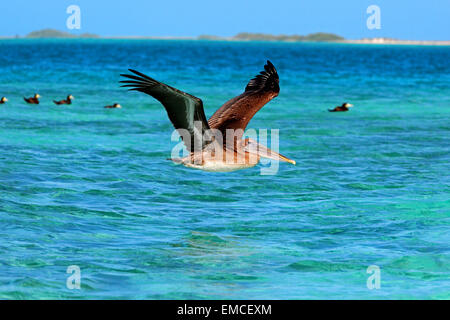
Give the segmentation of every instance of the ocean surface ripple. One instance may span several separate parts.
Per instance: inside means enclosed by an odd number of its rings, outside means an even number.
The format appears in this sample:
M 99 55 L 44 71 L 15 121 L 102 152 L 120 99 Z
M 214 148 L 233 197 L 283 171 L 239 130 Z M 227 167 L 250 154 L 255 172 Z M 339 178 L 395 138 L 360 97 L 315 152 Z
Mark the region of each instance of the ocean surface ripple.
M 0 40 L 0 94 L 10 100 L 0 108 L 0 299 L 410 299 L 450 299 L 450 47 L 246 42 L 132 40 Z M 173 129 L 161 104 L 147 96 L 119 88 L 119 74 L 133 68 L 203 99 L 208 117 L 227 100 L 241 93 L 249 80 L 260 71 L 268 58 L 275 64 L 280 76 L 281 94 L 261 110 L 250 123 L 249 129 L 280 129 L 280 153 L 297 161 L 297 166 L 281 163 L 277 175 L 260 175 L 261 166 L 230 173 L 210 173 L 179 167 L 166 160 L 177 143 L 169 140 Z M 66 287 L 68 265 L 81 267 L 81 290 L 71 290 Z M 379 265 L 381 272 L 381 289 L 369 290 L 366 285 L 369 265 Z M 348 113 L 328 113 L 327 109 L 348 101 L 356 106 Z M 76 96 L 72 106 L 54 106 L 51 100 L 64 98 L 69 94 Z M 37 92 L 42 96 L 40 105 L 26 105 L 22 98 Z M 102 106 L 118 102 L 123 109 L 107 110 Z

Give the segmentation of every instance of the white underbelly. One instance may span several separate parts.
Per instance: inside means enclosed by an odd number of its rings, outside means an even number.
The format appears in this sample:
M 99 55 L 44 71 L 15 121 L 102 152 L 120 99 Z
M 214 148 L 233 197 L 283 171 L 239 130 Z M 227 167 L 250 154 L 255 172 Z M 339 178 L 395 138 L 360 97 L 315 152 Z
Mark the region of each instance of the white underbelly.
M 229 172 L 253 167 L 257 164 L 237 164 L 233 163 L 217 162 L 206 162 L 202 165 L 197 165 L 193 163 L 187 163 L 183 164 L 187 167 L 206 171 L 215 172 Z

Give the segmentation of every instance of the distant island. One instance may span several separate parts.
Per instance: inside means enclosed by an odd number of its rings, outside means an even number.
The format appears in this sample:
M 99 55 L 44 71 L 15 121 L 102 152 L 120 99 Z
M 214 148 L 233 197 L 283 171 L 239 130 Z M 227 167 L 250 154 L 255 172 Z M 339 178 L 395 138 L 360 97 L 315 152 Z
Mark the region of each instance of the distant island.
M 88 33 L 84 33 L 79 35 L 75 35 L 70 33 L 57 30 L 53 29 L 42 29 L 44 30 L 35 31 L 30 33 L 25 36 L 25 38 L 101 38 L 97 35 Z
M 336 34 L 319 32 L 310 34 L 305 36 L 301 35 L 275 35 L 260 33 L 252 33 L 242 32 L 230 38 L 223 38 L 215 36 L 206 35 L 202 35 L 197 38 L 203 40 L 226 40 L 249 41 L 275 41 L 298 42 L 306 41 L 317 42 L 323 42 L 342 41 L 346 39 Z
M 366 38 L 354 40 L 346 39 L 338 35 L 330 33 L 317 32 L 319 33 L 313 33 L 305 36 L 299 35 L 275 35 L 259 33 L 240 33 L 232 37 L 222 37 L 207 35 L 201 35 L 196 39 L 203 40 L 211 40 L 234 41 L 271 41 L 294 42 L 331 42 L 342 43 L 365 44 L 384 44 L 407 45 L 450 45 L 450 41 L 436 41 L 430 40 L 426 41 L 416 40 L 403 40 L 379 37 L 377 38 Z
M 110 36 L 104 37 L 90 33 L 85 33 L 77 35 L 62 31 L 47 28 L 29 33 L 24 38 L 31 39 L 47 39 L 51 38 L 66 39 L 84 39 L 88 38 L 97 39 L 150 39 L 173 40 L 194 40 L 225 41 L 266 41 L 289 42 L 329 42 L 340 43 L 363 44 L 416 45 L 450 45 L 450 41 L 437 41 L 403 40 L 379 37 L 377 38 L 366 38 L 354 40 L 345 39 L 344 37 L 331 33 L 319 32 L 306 35 L 276 35 L 261 33 L 256 33 L 242 32 L 230 37 L 224 37 L 212 35 L 201 35 L 197 37 L 162 37 L 140 36 Z M 1 38 L 23 38 L 18 36 L 13 37 L 0 37 Z
M 220 40 L 253 41 L 286 41 L 290 42 L 305 41 L 339 41 L 346 40 L 342 37 L 331 33 L 315 33 L 304 36 L 300 35 L 275 35 L 259 33 L 251 33 L 243 32 L 231 37 L 222 37 L 210 35 L 202 35 L 196 38 L 160 37 L 160 39 L 187 39 L 210 40 Z M 79 35 L 75 35 L 70 33 L 53 29 L 44 29 L 42 30 L 34 31 L 26 35 L 25 38 L 101 38 L 97 34 L 85 33 Z M 137 39 L 141 38 L 148 39 L 158 39 L 159 37 L 147 37 L 132 36 L 128 37 L 105 37 L 108 38 L 130 38 Z

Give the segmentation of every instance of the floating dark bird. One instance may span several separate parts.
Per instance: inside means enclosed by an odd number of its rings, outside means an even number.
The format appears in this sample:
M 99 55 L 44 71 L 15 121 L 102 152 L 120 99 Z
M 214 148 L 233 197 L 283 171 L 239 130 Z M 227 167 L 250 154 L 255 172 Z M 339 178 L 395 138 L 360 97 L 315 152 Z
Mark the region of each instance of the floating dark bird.
M 115 108 L 121 108 L 123 107 L 119 104 L 115 103 L 116 104 L 105 106 L 104 108 L 112 109 Z
M 350 107 L 353 107 L 353 105 L 348 103 L 344 103 L 340 106 L 338 106 L 333 109 L 328 109 L 329 112 L 343 112 L 348 111 Z
M 273 151 L 251 139 L 242 139 L 245 128 L 254 115 L 267 103 L 279 94 L 279 77 L 275 68 L 271 62 L 267 61 L 263 71 L 249 82 L 242 94 L 230 100 L 217 110 L 208 121 L 205 115 L 201 99 L 157 81 L 137 71 L 129 69 L 135 75 L 127 74 L 121 74 L 129 79 L 122 82 L 124 87 L 129 87 L 134 90 L 146 93 L 161 102 L 168 114 L 170 120 L 182 138 L 186 147 L 189 152 L 189 156 L 182 158 L 176 158 L 171 160 L 189 167 L 210 171 L 232 171 L 255 166 L 259 161 L 261 157 L 288 162 L 294 164 L 296 162 Z M 229 135 L 229 130 L 234 133 Z
M 66 99 L 64 100 L 57 101 L 53 100 L 53 101 L 56 105 L 71 104 L 72 104 L 72 100 L 75 98 L 71 95 L 68 95 Z
M 24 96 L 24 99 L 27 103 L 32 104 L 39 104 L 39 100 L 40 96 L 39 94 L 35 94 L 34 97 L 26 98 Z
M 9 100 L 5 97 L 2 97 L 0 100 L 0 104 L 3 104 L 7 102 Z

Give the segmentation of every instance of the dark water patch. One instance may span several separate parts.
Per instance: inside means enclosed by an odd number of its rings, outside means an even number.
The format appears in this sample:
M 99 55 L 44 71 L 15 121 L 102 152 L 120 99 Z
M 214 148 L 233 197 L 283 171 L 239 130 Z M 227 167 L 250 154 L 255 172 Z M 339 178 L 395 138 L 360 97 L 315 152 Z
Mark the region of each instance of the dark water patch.
M 288 265 L 288 269 L 293 271 L 308 272 L 345 272 L 353 270 L 365 270 L 364 266 L 359 265 L 351 262 L 345 263 L 347 262 L 332 262 L 326 261 L 306 260 L 301 261 L 297 262 Z

